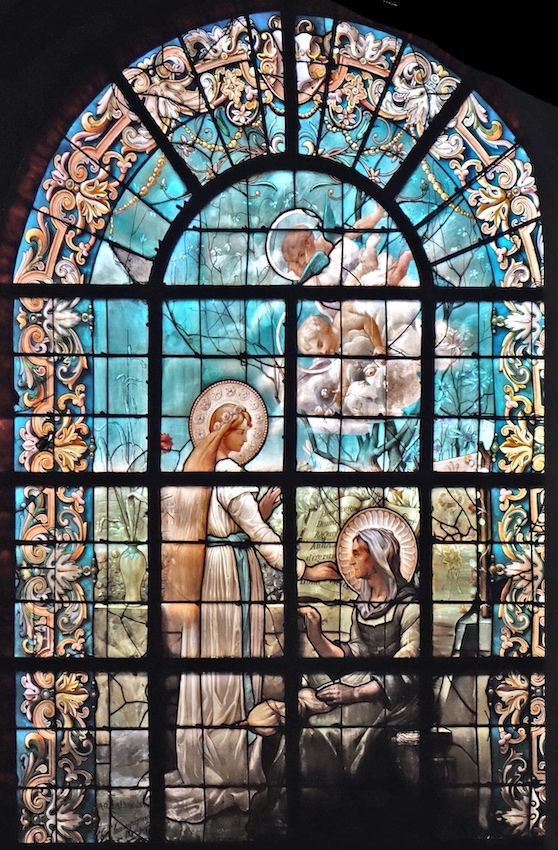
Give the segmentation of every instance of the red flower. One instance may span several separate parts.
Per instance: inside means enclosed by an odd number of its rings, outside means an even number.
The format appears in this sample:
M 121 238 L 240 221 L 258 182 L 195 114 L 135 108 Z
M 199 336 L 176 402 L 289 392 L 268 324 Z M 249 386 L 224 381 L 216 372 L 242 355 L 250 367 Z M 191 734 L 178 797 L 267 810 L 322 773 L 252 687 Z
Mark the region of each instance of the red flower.
M 168 452 L 172 449 L 173 445 L 173 441 L 171 437 L 168 433 L 161 433 L 160 438 L 160 447 L 163 452 Z

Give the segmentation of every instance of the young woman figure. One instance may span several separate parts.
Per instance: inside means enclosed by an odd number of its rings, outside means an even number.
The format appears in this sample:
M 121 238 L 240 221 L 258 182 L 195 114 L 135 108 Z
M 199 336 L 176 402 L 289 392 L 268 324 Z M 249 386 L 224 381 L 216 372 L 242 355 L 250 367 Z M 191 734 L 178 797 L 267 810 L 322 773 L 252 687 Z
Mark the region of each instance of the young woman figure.
M 184 541 L 174 545 L 165 584 L 167 616 L 181 635 L 180 657 L 188 658 L 251 658 L 264 656 L 265 598 L 263 576 L 256 552 L 273 568 L 283 569 L 283 550 L 281 539 L 266 521 L 280 501 L 280 489 L 273 487 L 257 502 L 258 487 L 234 482 L 229 474 L 221 486 L 178 488 L 176 495 L 174 539 Z M 253 673 L 185 672 L 180 677 L 176 740 L 176 770 L 166 776 L 168 818 L 196 823 L 232 805 L 247 811 L 255 788 L 264 781 L 260 760 L 261 739 L 237 725 L 261 698 L 261 676 Z M 207 388 L 194 406 L 191 417 L 202 419 L 203 437 L 194 439 L 195 447 L 183 466 L 185 472 L 243 473 L 242 464 L 255 455 L 263 443 L 267 429 L 267 417 L 263 402 L 254 390 L 241 382 L 229 381 Z M 333 563 L 307 567 L 303 561 L 297 561 L 297 575 L 313 580 L 338 576 Z M 215 404 L 223 395 L 231 401 Z

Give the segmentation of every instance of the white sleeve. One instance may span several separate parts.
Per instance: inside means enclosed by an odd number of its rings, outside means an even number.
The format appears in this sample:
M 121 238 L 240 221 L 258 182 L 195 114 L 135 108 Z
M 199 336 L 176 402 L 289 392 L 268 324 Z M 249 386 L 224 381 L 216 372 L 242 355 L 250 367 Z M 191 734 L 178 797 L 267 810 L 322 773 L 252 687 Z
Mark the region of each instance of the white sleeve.
M 420 611 L 419 603 L 408 603 L 404 605 L 404 610 L 401 617 L 401 628 L 400 647 L 393 657 L 418 657 L 420 648 L 420 621 L 419 617 Z
M 229 514 L 236 524 L 249 536 L 250 540 L 268 564 L 279 570 L 283 570 L 283 547 L 281 539 L 263 519 L 260 513 L 258 504 L 251 489 L 232 488 L 219 488 L 225 490 L 228 496 L 227 503 L 223 504 L 221 492 L 218 498 L 223 507 Z M 304 562 L 297 558 L 297 575 L 300 579 L 306 566 Z

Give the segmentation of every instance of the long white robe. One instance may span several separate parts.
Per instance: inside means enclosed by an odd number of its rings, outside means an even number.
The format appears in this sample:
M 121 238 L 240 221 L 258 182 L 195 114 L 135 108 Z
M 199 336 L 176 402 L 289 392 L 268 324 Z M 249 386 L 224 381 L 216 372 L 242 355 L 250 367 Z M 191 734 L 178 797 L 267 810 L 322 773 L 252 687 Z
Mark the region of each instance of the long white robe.
M 203 674 L 185 673 L 181 675 L 177 720 L 177 770 L 166 777 L 167 815 L 171 819 L 196 823 L 232 805 L 244 811 L 248 809 L 251 796 L 265 781 L 261 766 L 261 739 L 244 729 L 230 728 L 245 718 L 255 702 L 261 699 L 261 676 L 257 675 L 207 672 Z M 242 531 L 249 537 L 245 544 L 249 567 L 249 580 L 242 594 L 234 546 L 219 542 L 206 548 L 201 597 L 201 623 L 199 637 L 184 631 L 182 638 L 182 656 L 192 656 L 192 644 L 200 640 L 200 658 L 245 657 L 261 657 L 264 653 L 264 590 L 262 574 L 256 555 L 255 548 L 272 567 L 283 569 L 283 552 L 280 538 L 261 517 L 256 499 L 257 486 L 217 486 L 212 490 L 209 507 L 207 529 L 208 538 L 222 539 Z M 222 472 L 244 471 L 229 458 L 218 462 L 216 470 Z

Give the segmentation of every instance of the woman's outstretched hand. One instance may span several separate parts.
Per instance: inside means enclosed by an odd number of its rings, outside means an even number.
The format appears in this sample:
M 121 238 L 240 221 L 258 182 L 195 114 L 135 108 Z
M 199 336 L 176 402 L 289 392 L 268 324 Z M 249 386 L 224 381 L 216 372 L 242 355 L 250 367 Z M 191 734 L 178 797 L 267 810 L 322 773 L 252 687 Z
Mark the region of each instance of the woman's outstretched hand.
M 339 581 L 341 578 L 336 564 L 332 561 L 324 561 L 311 566 L 306 566 L 302 578 L 311 581 L 321 581 L 328 580 Z
M 320 688 L 316 692 L 316 696 L 330 707 L 380 701 L 386 704 L 387 699 L 384 691 L 382 687 L 376 680 L 372 680 L 357 686 L 351 686 L 340 682 L 329 684 Z
M 343 657 L 344 653 L 343 648 L 335 644 L 323 633 L 322 626 L 322 621 L 320 612 L 312 606 L 302 606 L 298 608 L 298 613 L 304 618 L 304 625 L 308 639 L 314 648 L 321 657 Z
M 259 505 L 260 514 L 263 520 L 267 521 L 275 509 L 281 502 L 281 491 L 279 487 L 270 487 L 260 500 Z
M 341 683 L 333 683 L 319 689 L 315 695 L 329 706 L 346 705 L 354 704 L 359 701 L 357 697 L 357 688 Z

